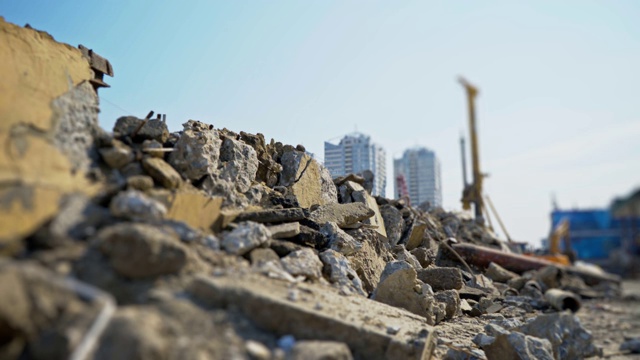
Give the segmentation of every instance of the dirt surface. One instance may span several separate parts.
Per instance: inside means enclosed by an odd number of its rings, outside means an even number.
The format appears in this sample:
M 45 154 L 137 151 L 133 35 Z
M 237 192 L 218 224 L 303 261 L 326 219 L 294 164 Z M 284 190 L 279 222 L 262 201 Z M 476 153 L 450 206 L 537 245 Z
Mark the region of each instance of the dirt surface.
M 621 299 L 609 300 L 593 300 L 587 301 L 583 304 L 583 308 L 577 314 L 583 324 L 594 336 L 594 343 L 603 349 L 603 358 L 614 359 L 640 359 L 640 354 L 624 354 L 619 351 L 620 344 L 630 337 L 636 337 L 640 336 L 640 280 L 623 281 L 623 295 Z

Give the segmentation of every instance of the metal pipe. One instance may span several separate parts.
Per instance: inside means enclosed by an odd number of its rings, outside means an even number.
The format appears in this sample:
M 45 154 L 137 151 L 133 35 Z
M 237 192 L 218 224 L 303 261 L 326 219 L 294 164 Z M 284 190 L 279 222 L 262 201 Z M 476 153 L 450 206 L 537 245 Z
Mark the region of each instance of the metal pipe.
M 554 308 L 558 310 L 563 311 L 568 309 L 575 313 L 580 309 L 581 305 L 580 299 L 575 294 L 571 292 L 558 289 L 549 289 L 545 294 L 545 298 Z

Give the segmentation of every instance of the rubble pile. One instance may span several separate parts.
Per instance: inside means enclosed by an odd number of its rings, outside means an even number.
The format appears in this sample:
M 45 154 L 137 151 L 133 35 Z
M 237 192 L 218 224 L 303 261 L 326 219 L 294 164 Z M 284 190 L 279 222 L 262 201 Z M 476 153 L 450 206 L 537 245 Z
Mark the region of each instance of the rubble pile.
M 599 354 L 590 335 L 571 312 L 579 310 L 581 298 L 612 296 L 617 292 L 616 282 L 584 277 L 556 265 L 519 273 L 491 262 L 487 268 L 468 263 L 456 250 L 456 244 L 469 243 L 508 252 L 507 247 L 486 229 L 460 214 L 408 206 L 402 201 L 371 196 L 370 173 L 332 179 L 327 169 L 303 148 L 266 140 L 262 134 L 238 133 L 195 120 L 185 122 L 181 131 L 171 132 L 163 120 L 128 116 L 117 119 L 112 133 L 98 128 L 97 113 L 89 106 L 80 128 L 85 149 L 66 156 L 84 167 L 67 171 L 83 175 L 93 190 L 66 188 L 54 209 L 43 220 L 0 240 L 0 293 L 10 295 L 0 298 L 0 358 L 189 359 L 193 358 L 274 359 L 393 359 L 410 358 L 573 359 Z M 37 182 L 16 185 L 31 192 L 3 188 L 1 204 L 8 210 L 24 206 L 25 217 L 39 205 L 28 197 L 43 185 Z M 59 136 L 52 146 L 64 154 L 79 138 Z M 446 337 L 458 324 L 471 324 L 472 334 L 452 339 Z M 84 87 L 82 82 L 69 91 Z

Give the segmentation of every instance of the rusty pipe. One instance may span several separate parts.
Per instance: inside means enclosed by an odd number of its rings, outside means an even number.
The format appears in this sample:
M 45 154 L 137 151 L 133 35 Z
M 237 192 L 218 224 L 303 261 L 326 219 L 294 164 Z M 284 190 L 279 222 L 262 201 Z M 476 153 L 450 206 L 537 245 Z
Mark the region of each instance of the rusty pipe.
M 558 289 L 549 289 L 545 294 L 545 298 L 554 308 L 558 310 L 563 311 L 568 309 L 575 313 L 580 309 L 581 305 L 580 298 L 571 292 Z

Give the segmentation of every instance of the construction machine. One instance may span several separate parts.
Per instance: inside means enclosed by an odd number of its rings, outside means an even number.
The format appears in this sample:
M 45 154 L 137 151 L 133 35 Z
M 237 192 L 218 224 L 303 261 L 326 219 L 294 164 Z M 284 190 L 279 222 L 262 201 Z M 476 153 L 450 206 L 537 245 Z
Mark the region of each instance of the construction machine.
M 548 253 L 539 255 L 532 255 L 534 256 L 560 264 L 565 265 L 571 265 L 575 260 L 575 254 L 571 247 L 570 233 L 569 228 L 569 222 L 567 219 L 563 219 L 555 226 L 549 237 L 549 248 Z M 561 250 L 560 242 L 563 242 L 564 251 Z

